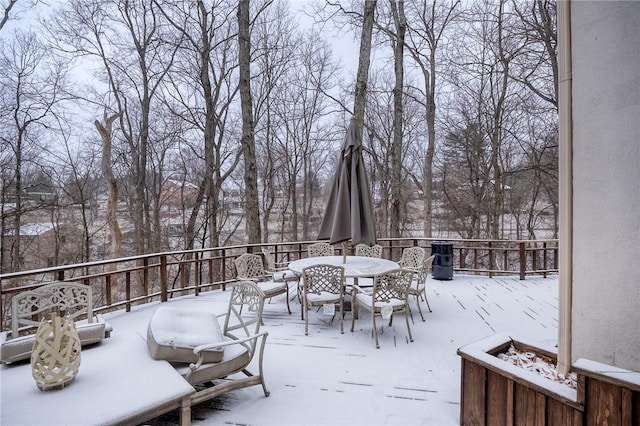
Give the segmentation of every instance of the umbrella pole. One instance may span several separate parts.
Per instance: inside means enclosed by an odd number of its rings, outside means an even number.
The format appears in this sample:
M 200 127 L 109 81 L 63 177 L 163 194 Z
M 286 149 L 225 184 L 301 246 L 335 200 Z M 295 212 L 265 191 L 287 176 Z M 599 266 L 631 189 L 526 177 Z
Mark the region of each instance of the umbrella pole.
M 343 242 L 343 264 L 346 264 L 347 246 L 347 241 Z

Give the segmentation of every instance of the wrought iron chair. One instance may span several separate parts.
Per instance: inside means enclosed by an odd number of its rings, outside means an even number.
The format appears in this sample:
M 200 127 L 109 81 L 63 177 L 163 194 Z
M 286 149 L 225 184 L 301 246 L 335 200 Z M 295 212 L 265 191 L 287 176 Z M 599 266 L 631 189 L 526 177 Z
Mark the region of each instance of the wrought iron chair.
M 426 294 L 426 283 L 428 276 L 431 271 L 432 265 L 435 255 L 432 255 L 424 260 L 421 268 L 412 281 L 409 291 L 409 296 L 416 296 L 416 302 L 423 322 L 425 320 L 420 305 L 420 298 L 424 299 L 429 312 L 432 312 Z
M 413 279 L 414 271 L 407 269 L 397 269 L 384 274 L 374 277 L 374 282 L 373 289 L 364 289 L 355 285 L 352 295 L 352 315 L 351 332 L 353 332 L 356 318 L 360 306 L 372 313 L 373 332 L 375 339 L 376 348 L 380 347 L 378 339 L 378 334 L 376 322 L 376 316 L 381 316 L 384 320 L 389 319 L 389 324 L 391 327 L 393 317 L 397 313 L 404 313 L 405 315 L 407 329 L 410 341 L 413 342 L 409 321 L 409 306 L 408 302 L 409 288 Z
M 300 279 L 295 273 L 287 268 L 287 262 L 276 262 L 274 256 L 271 252 L 269 248 L 263 246 L 262 251 L 266 266 L 265 270 L 266 274 L 271 275 L 273 280 L 276 281 L 296 282 Z
M 322 242 L 318 242 L 320 243 L 315 243 L 308 246 L 308 257 L 329 256 L 334 256 L 334 249 L 332 245 L 328 243 Z
M 416 246 L 417 247 L 409 247 L 404 249 L 401 258 L 398 263 L 401 268 L 408 268 L 412 269 L 417 272 L 422 266 L 425 256 L 425 252 L 424 248 Z
M 380 258 L 382 257 L 382 247 L 378 244 L 371 246 L 367 245 L 363 243 L 361 243 L 355 246 L 355 255 L 360 256 Z
M 333 305 L 334 309 L 338 304 L 340 317 L 340 329 L 342 334 L 344 332 L 343 321 L 344 312 L 343 308 L 344 302 L 345 284 L 344 267 L 325 264 L 319 264 L 302 269 L 303 292 L 302 297 L 303 306 L 301 311 L 302 317 L 305 321 L 305 335 L 308 335 L 308 330 L 309 308 L 315 306 Z M 334 317 L 336 310 L 332 310 Z
M 276 262 L 273 255 L 268 247 L 263 247 L 262 251 L 266 266 L 265 272 L 272 277 L 273 282 L 278 282 L 283 281 L 288 283 L 295 282 L 296 284 L 298 302 L 301 301 L 301 291 L 302 291 L 300 283 L 299 276 L 287 268 L 287 262 Z
M 249 280 L 255 282 L 264 294 L 265 299 L 269 299 L 281 294 L 286 294 L 286 300 L 288 313 L 291 314 L 289 302 L 289 289 L 288 282 L 284 281 L 277 281 L 270 279 L 264 268 L 261 256 L 254 254 L 246 253 L 234 259 L 234 263 L 238 280 Z

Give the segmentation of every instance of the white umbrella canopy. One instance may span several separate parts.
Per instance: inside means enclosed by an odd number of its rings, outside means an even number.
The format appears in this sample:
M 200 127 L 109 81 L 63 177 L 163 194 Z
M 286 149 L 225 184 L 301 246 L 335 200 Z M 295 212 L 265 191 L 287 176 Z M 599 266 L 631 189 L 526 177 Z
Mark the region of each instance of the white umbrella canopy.
M 342 149 L 340 161 L 333 182 L 319 234 L 317 239 L 328 240 L 332 244 L 351 241 L 353 245 L 363 243 L 370 245 L 376 244 L 375 220 L 369 181 L 362 155 L 362 136 L 361 127 L 357 126 L 356 120 L 352 117 Z

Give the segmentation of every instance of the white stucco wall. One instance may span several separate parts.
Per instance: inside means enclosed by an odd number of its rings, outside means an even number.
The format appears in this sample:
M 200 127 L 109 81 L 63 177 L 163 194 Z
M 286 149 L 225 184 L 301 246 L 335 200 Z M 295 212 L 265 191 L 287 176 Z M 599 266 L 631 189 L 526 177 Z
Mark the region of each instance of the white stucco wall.
M 574 1 L 571 5 L 571 29 L 573 80 L 573 238 L 572 359 L 585 358 L 640 372 L 640 1 L 622 2 L 604 1 L 596 2 Z

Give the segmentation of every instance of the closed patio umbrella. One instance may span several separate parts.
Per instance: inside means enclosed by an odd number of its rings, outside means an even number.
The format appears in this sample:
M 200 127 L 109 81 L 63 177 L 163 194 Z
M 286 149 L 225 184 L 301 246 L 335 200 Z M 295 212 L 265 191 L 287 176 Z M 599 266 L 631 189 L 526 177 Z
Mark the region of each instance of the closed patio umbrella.
M 354 118 L 352 118 L 342 148 L 340 161 L 334 179 L 319 234 L 318 239 L 324 240 L 328 239 L 331 244 L 350 241 L 354 245 L 360 243 L 371 245 L 376 244 L 376 238 L 374 214 L 369 181 L 362 155 L 362 136 Z

